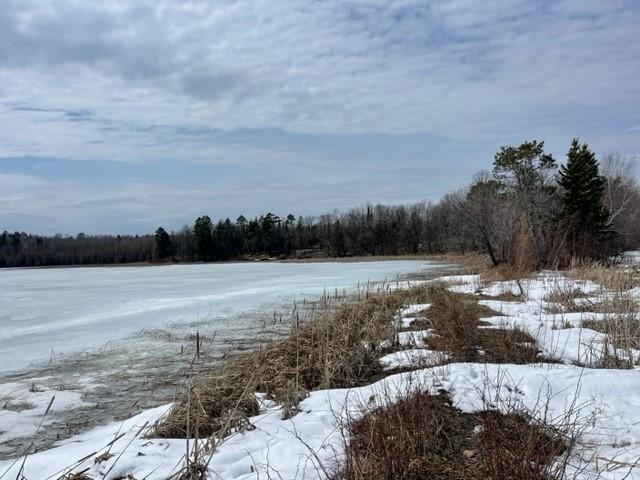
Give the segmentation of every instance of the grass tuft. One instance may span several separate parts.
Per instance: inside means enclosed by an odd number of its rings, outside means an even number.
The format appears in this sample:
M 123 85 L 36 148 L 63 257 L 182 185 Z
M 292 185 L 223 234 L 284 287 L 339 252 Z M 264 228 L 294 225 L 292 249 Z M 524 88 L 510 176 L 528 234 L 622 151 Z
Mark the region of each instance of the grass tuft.
M 390 405 L 373 410 L 360 419 L 348 425 L 349 436 L 344 466 L 334 478 L 342 480 L 392 480 L 399 479 L 414 480 L 434 478 L 445 480 L 546 480 L 560 478 L 555 461 L 568 449 L 560 432 L 521 413 L 502 413 L 491 411 L 468 414 L 454 407 L 447 394 L 433 395 L 417 391 Z

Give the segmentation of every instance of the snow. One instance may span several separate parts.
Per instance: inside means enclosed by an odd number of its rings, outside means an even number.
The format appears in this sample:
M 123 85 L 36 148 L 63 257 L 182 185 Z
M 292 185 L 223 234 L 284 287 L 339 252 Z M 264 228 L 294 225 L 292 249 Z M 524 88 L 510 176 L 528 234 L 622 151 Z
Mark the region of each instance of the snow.
M 214 449 L 209 465 L 212 478 L 252 480 L 260 478 L 323 479 L 338 466 L 343 454 L 346 421 L 358 418 L 372 408 L 388 404 L 417 389 L 434 393 L 444 389 L 451 394 L 454 404 L 467 413 L 492 408 L 503 410 L 526 409 L 534 415 L 557 421 L 563 418 L 577 426 L 581 433 L 568 473 L 579 480 L 604 479 L 609 480 L 640 479 L 640 469 L 632 468 L 640 455 L 640 369 L 621 370 L 594 368 L 588 354 L 604 344 L 604 335 L 581 326 L 585 319 L 603 318 L 601 314 L 570 313 L 549 314 L 545 297 L 556 285 L 593 294 L 598 287 L 588 282 L 576 282 L 548 271 L 521 283 L 526 296 L 519 301 L 481 300 L 485 304 L 504 315 L 487 318 L 491 328 L 514 326 L 528 330 L 538 341 L 545 354 L 562 362 L 524 365 L 461 363 L 424 367 L 447 355 L 422 348 L 413 348 L 385 355 L 380 361 L 383 368 L 422 367 L 415 371 L 391 375 L 371 385 L 357 388 L 315 391 L 299 404 L 300 413 L 283 421 L 279 406 L 271 402 L 264 403 L 262 412 L 249 420 L 253 428 L 232 435 Z M 30 479 L 46 478 L 57 473 L 76 459 L 87 458 L 76 466 L 76 471 L 88 468 L 88 475 L 97 478 L 114 479 L 130 474 L 136 478 L 163 479 L 175 473 L 184 456 L 186 441 L 144 438 L 137 435 L 141 428 L 158 420 L 168 410 L 167 406 L 146 411 L 124 422 L 97 428 L 61 443 L 53 449 L 31 455 L 26 461 L 25 476 Z M 476 293 L 502 293 L 519 287 L 512 282 L 502 282 L 484 286 L 474 277 L 456 277 L 451 288 Z M 431 330 L 397 333 L 402 346 L 417 347 Z M 94 459 L 118 433 L 123 434 L 111 447 L 112 458 L 96 465 Z M 423 306 L 409 306 L 399 313 L 399 319 L 423 310 Z M 12 463 L 0 462 L 0 476 Z M 6 478 L 14 478 L 18 469 L 15 465 Z
M 434 332 L 431 328 L 426 330 L 410 331 L 406 331 L 398 332 L 397 335 L 398 344 L 403 347 L 410 346 L 419 346 L 424 345 L 424 339 L 434 335 Z
M 422 304 L 416 304 L 405 307 L 401 309 L 396 318 L 402 328 L 409 328 L 413 322 L 421 317 L 415 317 L 414 315 L 424 312 L 431 307 L 431 303 L 424 303 Z
M 44 428 L 51 424 L 53 416 L 56 412 L 71 410 L 78 408 L 91 406 L 93 405 L 82 400 L 80 393 L 75 391 L 55 390 L 41 387 L 38 379 L 34 379 L 33 385 L 27 386 L 21 383 L 6 383 L 0 385 L 0 451 L 2 451 L 1 445 L 8 440 L 20 437 L 29 438 L 35 433 L 41 420 Z M 48 415 L 44 417 L 45 412 L 51 401 L 51 407 Z
M 587 369 L 571 365 L 504 365 L 460 363 L 393 375 L 366 387 L 312 392 L 300 405 L 301 413 L 289 419 L 282 421 L 278 407 L 272 407 L 249 420 L 255 429 L 234 434 L 216 448 L 210 463 L 214 478 L 231 479 L 256 479 L 278 471 L 281 478 L 325 478 L 322 469 L 333 469 L 343 450 L 343 425 L 348 418 L 357 418 L 369 408 L 387 404 L 416 389 L 434 392 L 444 389 L 451 393 L 456 406 L 469 413 L 491 407 L 507 411 L 517 405 L 551 418 L 561 418 L 571 405 L 576 405 L 572 420 L 585 428 L 581 441 L 583 458 L 599 457 L 624 462 L 634 462 L 640 452 L 640 386 L 638 371 Z M 73 464 L 74 460 L 89 456 L 85 461 L 76 465 L 76 470 L 90 469 L 88 473 L 99 479 L 117 461 L 116 466 L 105 479 L 114 479 L 130 473 L 136 478 L 163 479 L 174 473 L 185 451 L 184 440 L 151 439 L 136 437 L 142 426 L 153 424 L 168 408 L 160 407 L 146 412 L 122 423 L 99 428 L 64 442 L 54 449 L 34 454 L 27 459 L 25 473 L 27 478 L 46 478 Z M 97 465 L 93 460 L 119 432 L 126 434 L 111 446 L 112 458 Z M 602 476 L 610 480 L 623 478 L 626 468 Z M 579 478 L 594 478 L 595 466 L 591 465 Z M 0 473 L 7 469 L 11 462 L 0 462 Z M 15 478 L 16 466 L 7 478 Z M 624 396 L 612 391 L 612 384 Z
M 487 306 L 503 315 L 482 319 L 497 328 L 507 326 L 512 328 L 516 327 L 525 330 L 537 341 L 545 356 L 565 362 L 595 367 L 605 348 L 611 348 L 606 335 L 582 326 L 583 321 L 588 320 L 600 321 L 606 318 L 606 314 L 598 313 L 570 312 L 558 314 L 547 313 L 546 308 L 552 305 L 545 299 L 549 293 L 557 289 L 564 291 L 579 290 L 587 295 L 599 291 L 604 295 L 608 294 L 593 282 L 575 280 L 559 276 L 552 272 L 545 272 L 531 279 L 523 280 L 521 284 L 526 294 L 526 299 L 516 302 L 510 301 L 480 300 L 479 303 Z M 479 291 L 486 295 L 498 295 L 506 290 L 512 289 L 514 282 L 498 282 Z M 597 302 L 598 298 L 593 296 L 592 301 Z M 640 352 L 633 351 L 634 355 L 640 354 Z M 628 292 L 633 295 L 634 291 Z
M 445 352 L 435 351 L 423 348 L 416 348 L 414 349 L 402 350 L 388 354 L 380 358 L 379 362 L 382 367 L 386 370 L 409 367 L 421 367 L 438 365 L 447 361 L 451 356 Z
M 399 313 L 401 317 L 406 317 L 417 314 L 430 308 L 432 304 L 428 303 L 424 303 L 422 304 L 416 304 L 405 307 L 401 309 Z
M 640 251 L 630 251 L 625 253 L 625 260 L 632 264 L 640 264 Z
M 356 287 L 357 283 L 377 282 L 440 265 L 436 262 L 418 261 L 376 261 L 372 262 L 328 262 L 294 263 L 260 262 L 132 267 L 109 267 L 30 269 L 0 269 L 0 372 L 23 368 L 33 362 L 46 362 L 52 357 L 104 346 L 109 340 L 130 336 L 144 328 L 160 326 L 169 322 L 189 322 L 212 315 L 223 317 L 257 309 L 263 305 L 308 295 L 316 297 L 325 292 Z

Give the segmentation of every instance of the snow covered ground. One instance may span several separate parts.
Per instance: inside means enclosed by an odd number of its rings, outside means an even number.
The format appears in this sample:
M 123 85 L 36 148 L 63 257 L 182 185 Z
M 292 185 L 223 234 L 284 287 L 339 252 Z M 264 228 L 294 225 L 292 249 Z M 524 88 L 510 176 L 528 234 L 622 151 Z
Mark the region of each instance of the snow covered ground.
M 527 365 L 459 363 L 423 368 L 434 352 L 419 348 L 419 341 L 428 331 L 410 335 L 411 350 L 385 357 L 382 362 L 386 368 L 418 364 L 421 368 L 413 372 L 393 375 L 366 387 L 312 392 L 300 405 L 301 413 L 282 421 L 278 405 L 267 403 L 259 415 L 251 419 L 252 429 L 234 434 L 217 447 L 209 462 L 212 478 L 233 479 L 281 478 L 288 479 L 324 479 L 340 460 L 343 450 L 344 421 L 348 418 L 356 418 L 370 408 L 389 402 L 415 388 L 436 392 L 443 388 L 451 393 L 455 405 L 467 412 L 488 408 L 508 409 L 516 405 L 558 420 L 571 410 L 571 420 L 581 427 L 582 433 L 568 473 L 579 479 L 640 479 L 640 469 L 633 468 L 640 455 L 640 371 L 592 368 L 593 352 L 606 341 L 603 334 L 580 326 L 586 318 L 599 318 L 597 314 L 567 312 L 561 315 L 547 313 L 546 295 L 555 288 L 578 288 L 589 295 L 599 287 L 588 282 L 576 282 L 549 271 L 521 284 L 527 297 L 521 301 L 482 300 L 505 316 L 488 318 L 493 325 L 514 325 L 529 331 L 540 343 L 545 355 L 555 357 L 560 363 L 542 363 Z M 165 479 L 178 470 L 186 451 L 185 440 L 145 439 L 143 429 L 168 411 L 166 406 L 146 411 L 124 422 L 98 428 L 60 443 L 56 448 L 31 455 L 25 463 L 25 476 L 30 479 L 56 478 L 70 466 L 76 471 L 85 470 L 93 478 L 117 479 L 130 475 L 134 478 Z M 476 276 L 450 278 L 453 290 L 494 295 L 520 289 L 513 282 L 502 282 L 484 287 Z M 8 468 L 7 478 L 15 478 L 19 466 L 0 461 L 0 478 Z M 411 318 L 426 306 L 409 306 L 399 314 L 399 320 Z M 101 463 L 94 460 L 108 449 L 111 457 Z
M 631 263 L 640 263 L 640 251 L 630 251 L 625 253 L 625 258 Z

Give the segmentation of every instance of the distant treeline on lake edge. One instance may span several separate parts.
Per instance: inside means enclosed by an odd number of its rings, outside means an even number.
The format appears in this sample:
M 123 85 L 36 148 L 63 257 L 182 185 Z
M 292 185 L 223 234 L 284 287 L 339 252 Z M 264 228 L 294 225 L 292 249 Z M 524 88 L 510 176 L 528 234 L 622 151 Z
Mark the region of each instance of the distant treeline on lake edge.
M 168 262 L 218 261 L 258 258 L 336 257 L 423 254 L 476 251 L 486 252 L 495 264 L 510 263 L 531 268 L 562 265 L 577 257 L 603 258 L 623 250 L 640 247 L 640 191 L 633 176 L 631 163 L 614 154 L 605 155 L 601 164 L 587 146 L 576 139 L 570 145 L 565 164 L 559 167 L 552 156 L 544 152 L 544 142 L 528 141 L 516 147 L 504 146 L 496 153 L 492 172 L 479 172 L 467 188 L 445 195 L 440 201 L 391 206 L 369 204 L 343 212 L 310 217 L 287 215 L 283 217 L 270 213 L 249 219 L 242 215 L 234 220 L 227 218 L 214 222 L 205 214 L 180 230 L 168 232 L 161 226 L 151 235 L 104 235 L 46 236 L 4 231 L 0 236 L 0 267 L 20 267 Z
M 197 218 L 193 225 L 170 233 L 160 226 L 153 235 L 107 235 L 41 236 L 18 232 L 0 234 L 0 267 L 21 267 L 75 265 L 217 261 L 270 258 L 297 258 L 338 257 L 437 253 L 456 250 L 447 236 L 452 235 L 444 224 L 436 229 L 432 226 L 437 217 L 441 217 L 434 205 L 425 203 L 406 206 L 367 205 L 345 213 L 308 217 L 289 215 L 282 217 L 270 213 L 248 220 L 242 215 L 234 220 L 227 218 L 214 222 L 206 215 Z

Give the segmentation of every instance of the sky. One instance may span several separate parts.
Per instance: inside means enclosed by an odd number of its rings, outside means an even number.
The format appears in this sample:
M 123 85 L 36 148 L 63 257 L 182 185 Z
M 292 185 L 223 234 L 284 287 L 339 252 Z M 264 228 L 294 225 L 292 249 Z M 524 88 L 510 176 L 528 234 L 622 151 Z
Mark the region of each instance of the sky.
M 0 230 L 22 230 L 38 234 L 113 233 L 149 233 L 159 226 L 174 230 L 204 214 L 217 218 L 266 213 L 315 215 L 371 202 L 392 204 L 438 200 L 443 194 L 464 187 L 476 171 L 489 169 L 498 147 L 538 138 L 561 162 L 573 137 L 581 138 L 599 155 L 612 152 L 640 160 L 640 2 L 636 0 L 195 0 L 118 0 L 102 2 L 83 0 L 0 0 Z

